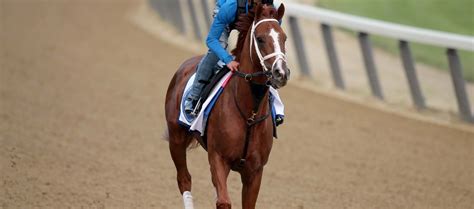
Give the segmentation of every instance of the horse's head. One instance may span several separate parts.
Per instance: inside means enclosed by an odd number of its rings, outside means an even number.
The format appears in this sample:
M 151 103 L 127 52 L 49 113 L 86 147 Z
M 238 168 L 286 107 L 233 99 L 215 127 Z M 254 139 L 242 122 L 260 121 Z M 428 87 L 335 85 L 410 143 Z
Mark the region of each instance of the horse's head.
M 283 4 L 276 10 L 271 6 L 259 4 L 256 8 L 255 15 L 251 30 L 250 39 L 251 37 L 250 43 L 251 57 L 253 62 L 258 61 L 264 71 L 268 72 L 271 76 L 270 80 L 274 88 L 280 88 L 285 86 L 290 76 L 290 71 L 287 66 L 286 51 L 285 44 L 287 37 L 285 33 L 280 26 L 280 22 L 284 14 L 285 8 Z

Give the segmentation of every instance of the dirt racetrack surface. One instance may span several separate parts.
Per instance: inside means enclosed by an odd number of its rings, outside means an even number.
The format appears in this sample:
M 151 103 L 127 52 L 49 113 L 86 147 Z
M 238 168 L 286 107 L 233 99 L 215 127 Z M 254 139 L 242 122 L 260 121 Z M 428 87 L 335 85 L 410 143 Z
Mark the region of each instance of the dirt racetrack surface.
M 164 110 L 164 98 L 168 82 L 180 63 L 193 54 L 179 49 L 144 32 L 127 20 L 126 14 L 136 6 L 136 1 L 103 0 L 99 1 L 1 0 L 0 5 L 1 69 L 0 82 L 0 209 L 57 208 L 147 208 L 170 209 L 183 208 L 175 179 L 175 170 L 168 152 L 168 143 L 160 139 L 165 129 Z M 474 132 L 418 121 L 318 94 L 290 85 L 281 90 L 287 109 L 286 124 L 279 129 L 280 138 L 275 140 L 269 163 L 266 167 L 257 208 L 279 209 L 346 208 L 411 208 L 468 209 L 474 206 Z M 189 165 L 193 180 L 193 192 L 196 208 L 212 208 L 214 204 L 214 191 L 211 183 L 206 153 L 200 148 L 189 152 Z M 240 178 L 233 172 L 228 181 L 234 208 L 240 208 Z

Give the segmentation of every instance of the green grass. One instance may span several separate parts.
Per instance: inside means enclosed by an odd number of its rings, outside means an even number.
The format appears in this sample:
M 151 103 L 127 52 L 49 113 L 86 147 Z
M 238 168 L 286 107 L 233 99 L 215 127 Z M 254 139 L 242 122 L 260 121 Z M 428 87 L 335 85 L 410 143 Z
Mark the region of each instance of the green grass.
M 356 15 L 397 23 L 419 27 L 444 31 L 473 36 L 474 34 L 474 0 L 318 0 L 318 6 Z M 442 48 L 412 43 L 412 52 L 416 60 L 445 70 L 449 70 L 446 54 L 446 50 Z M 464 76 L 467 81 L 474 82 L 474 52 L 460 51 L 461 60 L 464 70 Z M 374 36 L 372 38 L 375 45 L 388 51 L 394 53 L 399 53 L 397 40 Z

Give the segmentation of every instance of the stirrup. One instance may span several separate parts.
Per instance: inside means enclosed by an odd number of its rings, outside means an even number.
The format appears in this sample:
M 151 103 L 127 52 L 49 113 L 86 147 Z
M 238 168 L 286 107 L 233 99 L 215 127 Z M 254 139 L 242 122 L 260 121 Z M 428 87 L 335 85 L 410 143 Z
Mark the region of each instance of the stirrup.
M 195 117 L 199 114 L 201 107 L 202 103 L 201 105 L 201 98 L 200 98 L 195 105 L 195 107 L 191 113 L 190 111 L 190 115 L 194 116 Z

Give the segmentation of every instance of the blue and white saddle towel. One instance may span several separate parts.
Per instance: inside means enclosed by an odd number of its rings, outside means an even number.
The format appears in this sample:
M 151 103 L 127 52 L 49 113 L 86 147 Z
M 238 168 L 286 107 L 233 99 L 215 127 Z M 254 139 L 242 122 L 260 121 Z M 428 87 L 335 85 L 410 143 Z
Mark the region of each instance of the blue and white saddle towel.
M 190 92 L 190 90 L 195 79 L 195 74 L 191 76 L 186 85 L 183 96 L 181 102 L 180 109 L 180 113 L 178 121 L 181 125 L 188 127 L 192 131 L 198 131 L 202 137 L 205 133 L 205 130 L 208 118 L 213 107 L 218 98 L 221 94 L 228 83 L 232 76 L 232 72 L 228 72 L 217 84 L 212 90 L 209 96 L 203 104 L 200 112 L 194 120 L 188 117 L 184 112 L 184 101 L 187 97 Z M 273 120 L 275 121 L 276 116 L 284 117 L 284 106 L 282 102 L 276 89 L 270 86 L 270 102 L 272 105 L 271 111 Z

